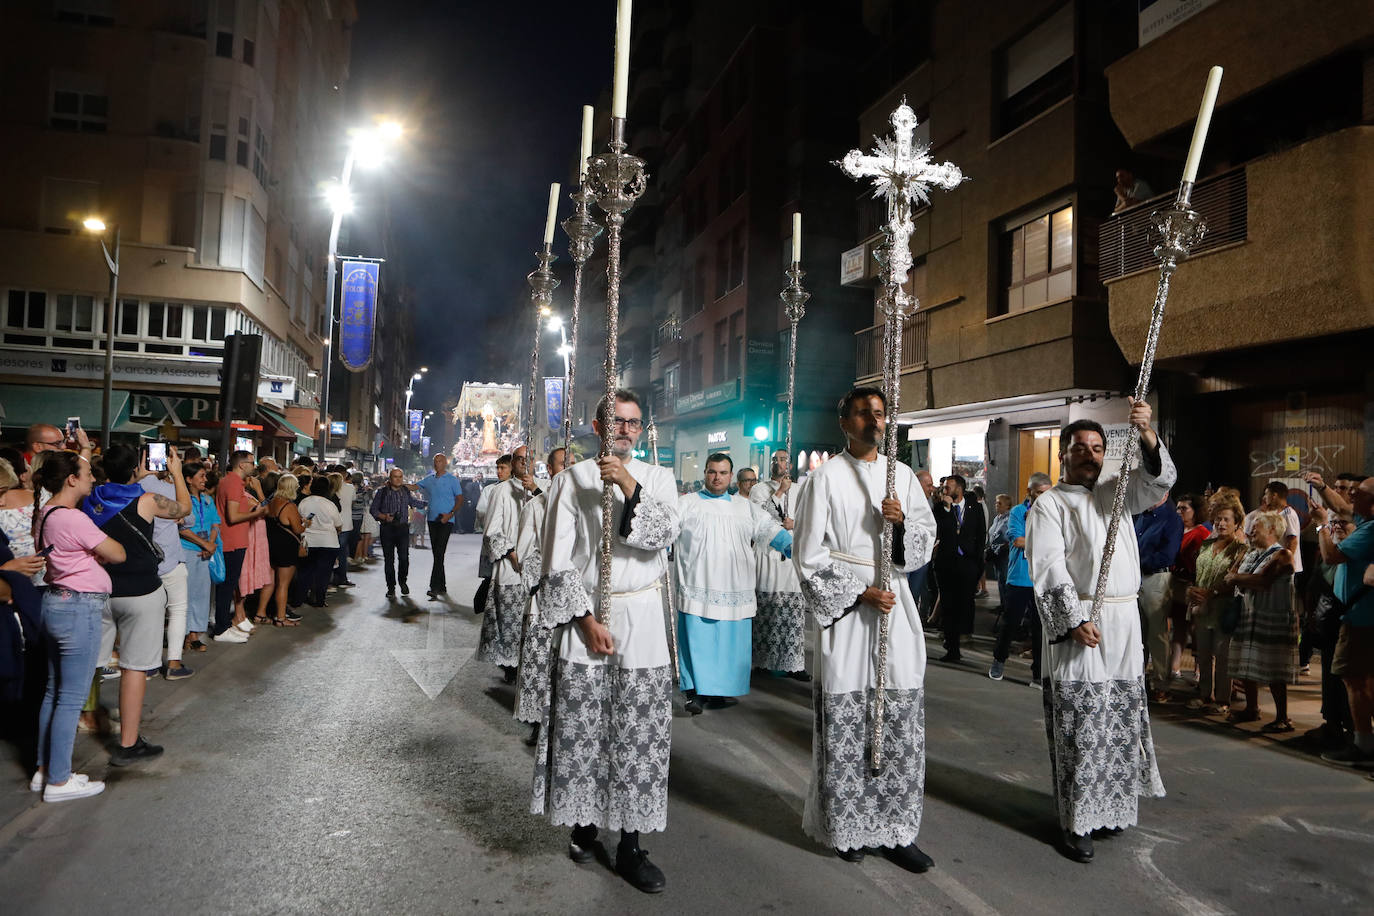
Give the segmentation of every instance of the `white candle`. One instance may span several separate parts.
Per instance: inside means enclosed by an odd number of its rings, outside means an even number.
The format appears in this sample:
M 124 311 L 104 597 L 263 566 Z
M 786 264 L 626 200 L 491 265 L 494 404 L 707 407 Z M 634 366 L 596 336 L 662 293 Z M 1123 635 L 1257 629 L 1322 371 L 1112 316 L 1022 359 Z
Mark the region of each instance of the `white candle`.
M 801 212 L 794 212 L 793 217 L 792 252 L 792 262 L 799 263 L 801 259 Z
M 1224 68 L 1215 65 L 1210 70 L 1187 158 L 1182 179 L 1184 183 L 1195 182 L 1202 153 L 1213 112 Z
M 580 158 L 580 177 L 585 178 L 588 167 L 587 162 L 591 155 L 592 147 L 593 121 L 594 109 L 589 105 L 584 105 L 582 111 L 582 120 Z
M 612 112 L 612 117 L 624 119 L 626 114 L 629 62 L 632 0 L 618 0 L 617 23 L 616 28 Z
M 544 237 L 544 246 L 550 246 L 553 241 L 557 213 L 560 188 L 560 183 L 552 183 L 550 187 L 547 216 Z

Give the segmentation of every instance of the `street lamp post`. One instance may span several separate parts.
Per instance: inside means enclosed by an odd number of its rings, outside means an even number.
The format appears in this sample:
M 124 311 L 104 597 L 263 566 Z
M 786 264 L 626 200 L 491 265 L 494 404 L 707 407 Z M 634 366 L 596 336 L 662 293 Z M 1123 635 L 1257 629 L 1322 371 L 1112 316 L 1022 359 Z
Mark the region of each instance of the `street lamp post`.
M 343 216 L 352 210 L 349 192 L 353 168 L 360 154 L 365 158 L 376 159 L 380 142 L 396 140 L 401 134 L 401 126 L 394 122 L 386 122 L 377 129 L 357 132 L 349 143 L 338 183 L 329 189 L 328 195 L 333 214 L 328 244 L 326 287 L 326 304 L 327 320 L 320 400 L 321 432 L 319 444 L 319 458 L 322 465 L 326 460 L 325 456 L 329 435 L 329 392 L 333 353 L 332 345 L 335 325 L 334 304 L 337 276 L 337 246 Z
M 563 379 L 564 383 L 561 400 L 563 416 L 563 428 L 568 429 L 569 390 L 571 382 L 571 362 L 572 348 L 569 344 L 566 333 L 564 324 L 560 316 L 554 315 L 547 319 L 547 325 L 550 330 L 556 330 L 560 336 L 560 345 L 556 351 L 563 359 L 565 369 Z
M 113 255 L 106 245 L 104 235 L 107 230 L 106 224 L 97 217 L 89 217 L 83 221 L 83 227 L 97 236 L 109 273 L 109 285 L 104 319 L 106 335 L 103 375 L 101 427 L 104 447 L 108 448 L 112 442 L 112 393 L 114 346 L 120 251 L 120 229 L 118 225 L 114 226 Z

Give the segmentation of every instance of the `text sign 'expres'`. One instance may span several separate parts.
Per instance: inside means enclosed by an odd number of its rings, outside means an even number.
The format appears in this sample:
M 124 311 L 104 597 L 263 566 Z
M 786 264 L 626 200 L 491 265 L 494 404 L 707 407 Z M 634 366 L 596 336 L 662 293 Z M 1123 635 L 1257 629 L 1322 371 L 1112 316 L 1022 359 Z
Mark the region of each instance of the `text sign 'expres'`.
M 369 365 L 373 358 L 374 334 L 379 273 L 380 264 L 373 262 L 346 260 L 342 261 L 341 314 L 339 341 L 341 363 L 351 371 L 361 371 Z

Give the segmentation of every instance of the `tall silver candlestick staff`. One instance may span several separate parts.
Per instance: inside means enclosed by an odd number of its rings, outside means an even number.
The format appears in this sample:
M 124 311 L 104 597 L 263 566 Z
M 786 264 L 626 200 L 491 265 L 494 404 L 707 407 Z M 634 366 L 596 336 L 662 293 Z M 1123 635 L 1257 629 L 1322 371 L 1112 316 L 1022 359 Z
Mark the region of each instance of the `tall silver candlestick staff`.
M 805 305 L 811 295 L 800 285 L 805 273 L 800 267 L 799 244 L 794 241 L 794 256 L 791 266 L 786 272 L 790 282 L 779 295 L 785 305 L 785 312 L 790 322 L 787 393 L 786 451 L 788 455 L 788 474 L 791 475 L 792 457 L 794 442 L 793 426 L 795 402 L 795 382 L 797 355 L 797 338 L 799 322 L 805 316 Z M 794 223 L 794 240 L 799 234 L 799 218 Z
M 1146 399 L 1172 276 L 1181 261 L 1187 258 L 1192 247 L 1202 239 L 1207 228 L 1199 213 L 1190 208 L 1191 194 L 1223 72 L 1221 67 L 1213 66 L 1210 72 L 1178 194 L 1172 207 L 1152 213 L 1151 219 L 1162 240 L 1153 252 L 1160 261 L 1160 274 L 1143 352 L 1134 398 L 1137 402 Z M 1127 492 L 1133 465 L 1138 455 L 1139 437 L 1131 433 L 1127 439 L 1100 566 L 1093 596 L 1091 619 L 1095 625 L 1099 625 L 1121 520 L 1125 514 Z
M 588 183 L 600 207 L 607 215 L 607 294 L 606 311 L 607 348 L 603 370 L 606 395 L 600 412 L 602 456 L 610 455 L 614 438 L 615 395 L 618 385 L 618 343 L 621 258 L 621 234 L 625 215 L 644 192 L 648 179 L 644 160 L 626 153 L 625 118 L 612 116 L 609 149 L 589 160 Z M 601 507 L 602 517 L 597 618 L 603 625 L 609 625 L 611 596 L 611 572 L 614 514 L 613 484 L 606 482 L 603 487 Z
M 887 402 L 886 459 L 886 498 L 897 499 L 895 480 L 897 453 L 897 430 L 894 424 L 900 391 L 900 353 L 903 320 L 911 304 L 904 288 L 912 261 L 909 242 L 913 230 L 912 201 L 927 203 L 930 185 L 951 190 L 965 179 L 960 170 L 951 163 L 937 164 L 930 160 L 928 147 L 919 147 L 913 142 L 917 120 L 913 110 L 903 101 L 888 119 L 894 128 L 893 137 L 875 139 L 875 152 L 867 155 L 855 148 L 837 164 L 852 178 L 871 178 L 875 197 L 884 196 L 888 204 L 888 222 L 884 230 L 887 242 L 881 252 L 874 252 L 882 264 L 885 290 L 881 302 L 884 312 L 884 391 Z M 873 730 L 869 749 L 871 770 L 881 770 L 889 637 L 889 614 L 879 614 L 878 659 L 872 713 Z M 892 561 L 892 524 L 884 520 L 882 527 L 881 552 L 875 587 L 885 591 L 891 589 Z
M 568 363 L 564 397 L 564 411 L 562 435 L 565 450 L 570 449 L 573 425 L 570 407 L 574 402 L 574 396 L 583 272 L 586 262 L 594 251 L 595 241 L 602 231 L 602 227 L 590 216 L 589 208 L 595 197 L 584 175 L 577 190 L 568 195 L 574 203 L 574 213 L 561 224 L 569 239 L 569 253 L 574 265 L 572 310 L 571 309 Z
M 667 562 L 663 576 L 663 606 L 666 626 L 669 637 L 669 651 L 671 669 L 675 683 L 679 675 L 677 628 L 675 604 L 675 589 L 672 562 Z M 650 449 L 652 463 L 659 467 L 658 429 L 655 421 L 651 418 L 645 430 Z
M 535 253 L 541 265 L 527 276 L 531 291 L 531 298 L 534 314 L 534 338 L 530 372 L 530 387 L 527 400 L 528 408 L 526 437 L 528 470 L 532 471 L 535 458 L 536 396 L 539 374 L 540 334 L 543 319 L 550 313 L 553 293 L 559 282 L 553 275 L 549 265 L 557 258 L 552 253 L 550 244 L 546 243 L 540 252 Z

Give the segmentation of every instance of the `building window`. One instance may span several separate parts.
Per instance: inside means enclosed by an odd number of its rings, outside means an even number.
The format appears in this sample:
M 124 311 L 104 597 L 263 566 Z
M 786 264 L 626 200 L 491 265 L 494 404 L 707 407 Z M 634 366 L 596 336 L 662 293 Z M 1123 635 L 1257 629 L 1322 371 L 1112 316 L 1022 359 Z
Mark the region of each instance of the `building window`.
M 50 102 L 49 123 L 52 128 L 85 132 L 106 132 L 108 125 L 108 114 L 109 102 L 102 77 L 61 71 L 54 74 Z
M 740 141 L 723 156 L 718 177 L 718 209 L 722 213 L 747 190 L 747 149 L 745 141 Z
M 1028 33 L 1002 50 L 999 56 L 998 66 L 1000 79 L 998 105 L 999 135 L 1007 133 L 1024 124 L 1072 94 L 1074 82 L 1073 64 L 1074 46 L 1073 3 L 1061 7 Z
M 210 160 L 225 161 L 227 148 L 227 133 L 229 114 L 229 94 L 227 89 L 215 88 L 211 90 L 210 113 L 210 130 L 208 156 Z
M 54 330 L 67 332 L 94 333 L 94 298 L 87 295 L 59 294 L 56 299 L 56 310 Z
M 707 300 L 707 286 L 708 278 L 707 261 L 705 257 L 699 257 L 684 279 L 684 318 L 693 316 L 703 311 Z
M 11 289 L 8 295 L 8 306 L 6 316 L 6 327 L 17 329 L 34 329 L 41 330 L 46 328 L 46 294 L 42 291 L 31 291 Z
M 97 182 L 49 177 L 44 179 L 43 195 L 42 227 L 45 232 L 60 234 L 72 234 L 81 230 L 81 223 L 87 217 L 99 214 L 99 186 Z
M 232 59 L 233 55 L 234 37 L 232 32 L 220 31 L 216 33 L 215 52 L 217 57 Z
M 703 334 L 695 334 L 684 346 L 684 350 L 681 362 L 680 393 L 685 395 L 694 393 L 702 389 L 703 369 L 702 360 Z
M 266 190 L 268 184 L 268 173 L 267 169 L 268 155 L 268 141 L 260 125 L 256 128 L 255 135 L 253 162 L 252 170 L 259 184 Z
M 1020 312 L 1043 304 L 1068 298 L 1073 295 L 1073 206 L 1065 206 L 1021 224 L 1002 234 L 1000 258 L 1003 292 L 1000 298 L 1000 314 Z
M 251 100 L 247 100 L 247 112 L 237 119 L 236 155 L 235 160 L 237 165 L 245 168 L 249 167 L 249 144 L 251 133 L 251 112 L 252 104 Z
M 742 378 L 744 347 L 745 343 L 744 330 L 744 310 L 738 310 L 729 318 L 729 344 L 727 370 L 726 379 Z
M 245 38 L 242 44 L 242 53 L 243 63 L 249 66 L 255 65 L 255 41 Z
M 727 354 L 729 341 L 728 334 L 728 320 L 716 321 L 714 328 L 713 367 L 713 384 L 719 384 L 725 381 L 727 366 Z
M 55 17 L 58 21 L 94 25 L 114 25 L 114 0 L 58 0 L 55 4 Z

